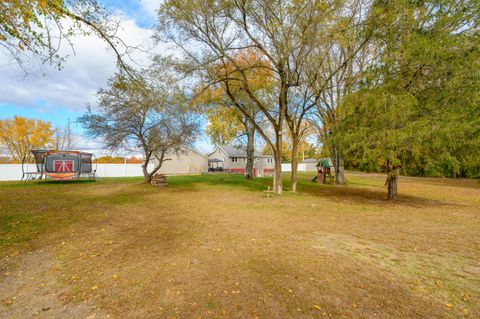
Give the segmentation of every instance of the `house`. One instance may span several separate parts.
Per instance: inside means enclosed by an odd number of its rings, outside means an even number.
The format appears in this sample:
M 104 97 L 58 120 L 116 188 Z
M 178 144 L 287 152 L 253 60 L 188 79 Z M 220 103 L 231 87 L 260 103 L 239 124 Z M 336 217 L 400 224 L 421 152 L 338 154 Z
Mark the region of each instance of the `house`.
M 165 157 L 169 159 L 163 162 L 163 164 L 159 171 L 161 173 L 167 175 L 180 175 L 197 174 L 208 173 L 208 158 L 194 150 L 186 147 L 185 146 L 180 153 L 176 154 L 170 154 Z
M 246 149 L 232 146 L 230 145 L 217 145 L 213 151 L 208 155 L 209 169 L 211 171 L 216 171 L 216 170 L 234 173 L 244 174 L 246 173 L 247 155 Z M 255 151 L 254 156 L 255 156 L 254 163 L 254 176 L 264 176 L 273 174 L 274 168 L 274 159 L 273 155 L 261 155 L 259 152 Z

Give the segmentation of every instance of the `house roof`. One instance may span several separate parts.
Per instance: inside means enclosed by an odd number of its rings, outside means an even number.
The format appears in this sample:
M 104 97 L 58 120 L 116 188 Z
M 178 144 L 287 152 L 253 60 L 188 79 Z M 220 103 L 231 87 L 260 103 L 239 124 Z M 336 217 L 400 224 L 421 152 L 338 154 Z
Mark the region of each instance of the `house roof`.
M 237 147 L 230 145 L 217 145 L 230 157 L 246 157 L 247 155 L 246 149 L 244 148 Z
M 208 156 L 207 156 L 204 154 L 203 154 L 196 150 L 196 149 L 185 146 L 185 148 L 203 157 L 208 158 Z
M 310 159 L 306 159 L 301 162 L 304 163 L 315 163 L 315 164 L 319 162 L 319 161 L 320 160 L 316 159 L 308 158 Z
M 173 152 L 173 151 L 166 154 L 169 156 L 177 155 L 178 156 L 186 154 L 189 152 L 195 153 L 196 154 L 207 159 L 208 159 L 208 156 L 202 154 L 196 150 L 187 146 L 181 146 L 181 151 L 177 152 Z M 152 158 L 150 158 L 150 161 L 154 161 L 155 159 L 152 155 Z
M 217 148 L 221 148 L 227 155 L 229 157 L 238 157 L 245 158 L 247 157 L 247 153 L 245 148 L 241 147 L 234 147 L 236 146 L 221 144 L 223 145 L 217 145 Z M 255 149 L 254 156 L 257 157 L 274 157 L 271 155 L 263 155 L 257 151 Z M 214 153 L 216 149 L 210 154 L 210 155 Z

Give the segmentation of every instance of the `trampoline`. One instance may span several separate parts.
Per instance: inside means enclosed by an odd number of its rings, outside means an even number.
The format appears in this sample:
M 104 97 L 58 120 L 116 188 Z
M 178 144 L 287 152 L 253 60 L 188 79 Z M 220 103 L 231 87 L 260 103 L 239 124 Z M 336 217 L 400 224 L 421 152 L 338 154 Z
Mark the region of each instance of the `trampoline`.
M 93 164 L 94 155 L 95 154 L 77 151 L 42 150 L 32 150 L 31 152 L 34 158 L 36 166 L 36 171 L 32 172 L 25 172 L 22 165 L 22 173 L 23 171 L 22 181 L 54 179 L 58 181 L 73 180 L 84 178 L 91 179 L 95 179 L 96 167 L 96 162 L 94 170 Z

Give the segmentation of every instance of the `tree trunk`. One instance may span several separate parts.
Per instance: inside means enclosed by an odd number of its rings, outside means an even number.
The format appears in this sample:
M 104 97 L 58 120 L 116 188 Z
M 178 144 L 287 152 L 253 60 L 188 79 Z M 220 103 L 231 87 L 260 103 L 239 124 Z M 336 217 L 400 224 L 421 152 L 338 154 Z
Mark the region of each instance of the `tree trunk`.
M 388 200 L 394 200 L 397 198 L 398 178 L 398 171 L 399 170 L 395 169 L 393 170 L 388 172 L 388 174 L 386 182 L 388 189 Z
M 274 193 L 280 195 L 282 194 L 282 139 L 282 133 L 277 131 L 276 135 L 275 148 L 273 151 L 274 161 L 274 170 L 273 189 Z
M 297 178 L 298 164 L 298 150 L 299 144 L 298 137 L 293 137 L 292 155 L 291 160 L 291 178 L 290 191 L 292 192 L 296 192 L 297 186 L 297 182 L 298 176 Z
M 278 122 L 274 125 L 275 133 L 275 142 L 273 151 L 274 159 L 274 169 L 273 190 L 275 194 L 282 195 L 282 188 L 283 184 L 282 179 L 282 147 L 283 149 L 282 140 L 282 131 L 284 123 L 285 117 L 285 111 L 287 107 L 288 99 L 287 92 L 288 94 L 288 88 L 286 84 L 285 76 L 283 72 L 280 72 L 280 86 L 279 103 Z M 280 70 L 283 70 L 283 67 L 279 67 Z
M 275 151 L 277 152 L 274 152 L 274 169 L 273 190 L 275 194 L 281 195 L 282 193 L 282 159 L 281 152 Z
M 149 183 L 150 183 L 153 176 L 153 173 L 149 173 L 147 167 L 148 163 L 144 163 L 142 166 L 143 173 L 144 177 L 144 182 L 148 184 Z
M 345 183 L 344 168 L 344 163 L 343 158 L 338 147 L 339 146 L 334 146 L 333 149 L 332 159 L 335 171 L 335 178 L 336 184 L 342 185 Z
M 148 164 L 150 161 L 150 156 L 147 157 L 142 165 L 142 169 L 144 177 L 144 182 L 147 183 L 151 183 L 151 181 L 154 175 L 159 171 L 162 166 L 165 159 L 164 154 L 163 152 L 160 157 L 156 156 L 155 157 L 158 162 L 151 172 L 148 172 Z
M 246 174 L 246 178 L 249 179 L 253 179 L 254 175 L 255 145 L 255 128 L 253 125 L 249 125 L 247 131 L 247 153 Z

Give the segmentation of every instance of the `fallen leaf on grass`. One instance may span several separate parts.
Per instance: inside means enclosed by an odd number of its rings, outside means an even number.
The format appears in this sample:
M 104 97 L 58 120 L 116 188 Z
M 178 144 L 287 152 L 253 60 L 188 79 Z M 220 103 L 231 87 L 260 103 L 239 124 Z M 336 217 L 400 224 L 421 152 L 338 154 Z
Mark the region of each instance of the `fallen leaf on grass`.
M 320 308 L 322 307 L 318 305 L 314 305 L 313 307 L 318 310 L 322 309 Z
M 13 299 L 9 298 L 4 299 L 2 300 L 4 304 L 8 305 L 12 305 L 13 303 Z
M 445 307 L 449 308 L 453 308 L 454 306 L 454 305 L 450 303 L 446 303 L 445 306 Z

